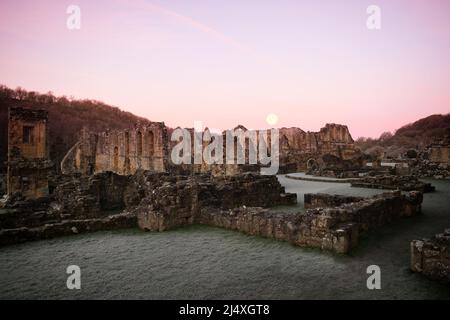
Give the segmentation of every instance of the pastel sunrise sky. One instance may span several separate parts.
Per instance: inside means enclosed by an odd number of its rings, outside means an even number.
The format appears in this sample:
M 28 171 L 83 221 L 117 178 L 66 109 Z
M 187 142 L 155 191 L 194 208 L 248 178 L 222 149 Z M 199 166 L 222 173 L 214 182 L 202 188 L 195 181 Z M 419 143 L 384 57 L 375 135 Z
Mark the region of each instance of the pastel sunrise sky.
M 20 86 L 28 90 L 100 100 L 154 121 L 163 121 L 170 126 L 192 127 L 195 121 L 201 121 L 210 128 L 226 129 L 241 124 L 249 128 L 267 128 L 266 117 L 272 112 L 279 117 L 278 127 L 298 126 L 305 130 L 317 131 L 327 122 L 347 124 L 353 136 L 376 136 L 431 114 L 450 112 L 450 0 L 316 0 L 312 1 L 290 0 L 74 0 L 1 0 L 0 8 L 0 83 L 13 88 Z M 372 3 L 381 7 L 382 30 L 368 30 L 366 8 Z M 73 4 L 81 7 L 81 30 L 70 30 L 66 27 L 67 7 Z

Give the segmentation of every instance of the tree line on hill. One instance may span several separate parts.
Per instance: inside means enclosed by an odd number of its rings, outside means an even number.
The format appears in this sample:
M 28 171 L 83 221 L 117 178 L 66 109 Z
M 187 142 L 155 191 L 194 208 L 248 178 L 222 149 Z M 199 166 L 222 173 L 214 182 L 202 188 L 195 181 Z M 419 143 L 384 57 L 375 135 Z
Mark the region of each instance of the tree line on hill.
M 365 153 L 370 154 L 385 153 L 387 157 L 394 158 L 403 155 L 410 150 L 414 150 L 419 151 L 431 143 L 438 141 L 450 135 L 450 112 L 449 114 L 443 115 L 437 114 L 426 117 L 404 126 L 395 131 L 395 133 L 387 132 L 382 133 L 378 139 L 368 138 L 362 137 L 356 140 L 356 145 Z

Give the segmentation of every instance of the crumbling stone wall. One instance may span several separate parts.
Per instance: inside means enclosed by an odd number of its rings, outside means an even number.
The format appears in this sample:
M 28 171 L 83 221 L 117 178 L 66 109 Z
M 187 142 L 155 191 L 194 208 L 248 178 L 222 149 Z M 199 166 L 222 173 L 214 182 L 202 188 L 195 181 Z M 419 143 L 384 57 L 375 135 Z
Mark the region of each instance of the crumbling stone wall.
M 429 151 L 429 160 L 436 163 L 450 164 L 450 137 L 447 137 L 447 138 L 443 140 L 433 144 L 428 147 L 429 148 L 428 153 Z
M 323 156 L 331 155 L 343 161 L 345 165 L 351 164 L 352 168 L 360 168 L 363 164 L 363 160 L 361 151 L 355 147 L 354 141 L 346 125 L 328 124 L 318 132 L 306 132 L 298 128 L 284 128 L 280 129 L 280 161 L 283 173 L 297 171 L 318 170 L 327 164 Z
M 304 194 L 304 205 L 305 209 L 321 208 L 332 207 L 337 207 L 343 204 L 354 203 L 365 199 L 362 197 L 347 196 L 339 195 L 333 195 L 327 194 L 320 193 L 316 194 Z
M 42 110 L 34 110 L 19 108 L 10 108 L 9 112 L 8 133 L 8 151 L 7 174 L 7 193 L 11 198 L 16 192 L 29 199 L 33 199 L 47 196 L 49 192 L 48 185 L 48 175 L 53 165 L 48 156 L 48 131 L 47 122 L 48 116 L 46 111 Z
M 0 229 L 0 246 L 15 244 L 30 241 L 55 238 L 55 237 L 72 235 L 81 233 L 90 232 L 132 228 L 136 226 L 136 215 L 123 214 L 115 214 L 100 218 L 73 220 L 64 220 L 35 227 L 30 228 L 24 227 L 12 229 Z
M 170 166 L 169 171 L 175 174 L 211 174 L 215 176 L 219 176 L 223 175 L 227 176 L 238 175 L 249 172 L 260 173 L 261 167 L 260 163 L 250 163 L 250 144 L 248 136 L 249 130 L 241 125 L 237 125 L 232 131 L 237 135 L 234 139 L 233 152 L 234 156 L 233 163 L 227 163 L 227 151 L 229 150 L 227 144 L 227 131 L 223 131 L 219 136 L 222 141 L 222 156 L 215 164 L 207 163 L 204 158 L 201 164 L 195 162 L 195 134 L 201 142 L 200 144 L 202 153 L 205 149 L 213 140 L 212 136 L 217 136 L 206 127 L 203 132 L 194 132 L 193 128 L 184 129 L 189 132 L 189 136 L 191 141 L 191 164 L 174 165 L 170 158 L 169 162 Z M 180 142 L 170 140 L 169 153 L 170 155 L 174 147 Z M 238 163 L 238 154 L 242 149 L 244 164 Z M 254 131 L 257 145 L 259 142 L 259 131 Z M 209 141 L 205 141 L 206 136 L 211 137 Z M 168 128 L 170 134 L 174 131 Z M 270 131 L 265 133 L 270 137 Z M 270 149 L 270 139 L 268 136 L 269 146 Z M 243 137 L 241 141 L 241 136 Z
M 396 189 L 404 191 L 411 191 L 415 190 L 423 192 L 432 192 L 436 188 L 429 183 L 421 182 L 417 177 L 410 175 L 406 176 L 386 175 L 379 175 L 381 176 L 365 177 L 351 183 L 351 187 L 359 187 L 381 189 Z
M 365 199 L 350 197 L 335 198 L 331 201 L 322 197 L 316 197 L 323 199 L 320 204 L 342 204 L 336 207 L 309 209 L 303 214 L 284 213 L 263 208 L 242 206 L 233 208 L 221 208 L 201 201 L 202 184 L 182 188 L 182 193 L 177 188 L 177 194 L 181 194 L 181 199 L 177 197 L 169 198 L 165 196 L 158 195 L 136 209 L 138 224 L 142 229 L 152 231 L 163 231 L 188 224 L 197 223 L 241 231 L 245 233 L 287 241 L 299 246 L 315 247 L 342 253 L 347 253 L 358 244 L 359 234 L 380 227 L 398 218 L 412 216 L 420 213 L 423 198 L 421 192 L 411 192 L 403 196 L 400 192 L 393 192 Z M 189 201 L 184 205 L 179 205 L 183 200 L 186 189 L 188 194 L 192 194 L 192 189 L 196 189 L 195 197 L 188 197 Z M 204 188 L 207 193 L 209 188 Z M 213 195 L 209 194 L 208 199 Z
M 8 202 L 6 206 L 0 209 L 0 229 L 9 229 L 29 227 L 29 228 L 34 227 L 41 226 L 46 223 L 52 223 L 60 220 L 60 217 L 51 210 L 49 210 L 52 199 L 49 197 L 44 197 L 36 199 L 26 199 L 22 196 L 17 195 Z
M 153 123 L 144 125 L 137 124 L 135 128 L 129 130 L 117 131 L 110 131 L 102 133 L 92 133 L 85 130 L 81 132 L 79 141 L 72 148 L 64 158 L 61 164 L 61 170 L 63 174 L 80 173 L 84 175 L 89 175 L 109 171 L 122 175 L 128 175 L 136 173 L 139 170 L 149 170 L 157 172 L 162 172 L 167 170 L 168 162 L 168 142 L 167 129 L 163 123 L 157 123 Z
M 157 172 L 190 173 L 212 173 L 216 175 L 233 175 L 248 172 L 256 172 L 260 170 L 259 164 L 249 164 L 249 143 L 247 138 L 243 147 L 240 138 L 235 141 L 245 152 L 246 165 L 226 164 L 226 131 L 222 132 L 223 148 L 223 159 L 221 163 L 213 164 L 194 164 L 194 129 L 187 129 L 190 133 L 192 152 L 192 164 L 184 165 L 175 165 L 171 163 L 170 154 L 179 141 L 171 141 L 170 137 L 175 129 L 165 127 L 163 123 L 153 123 L 149 126 L 138 126 L 130 130 L 101 133 L 90 133 L 83 131 L 77 144 L 71 149 L 63 160 L 61 166 L 62 172 L 67 174 L 77 172 L 87 175 L 100 172 L 109 171 L 124 175 L 134 173 L 138 170 L 152 170 Z M 360 168 L 363 162 L 362 153 L 355 147 L 354 142 L 346 126 L 333 124 L 328 124 L 318 132 L 305 132 L 298 128 L 286 128 L 280 129 L 280 172 L 285 173 L 295 171 L 302 171 L 313 168 L 327 165 L 326 155 L 342 160 L 346 168 Z M 232 130 L 237 133 L 240 129 L 244 134 L 249 131 L 243 126 L 239 125 Z M 271 140 L 270 133 L 268 134 L 266 143 L 270 148 Z M 204 132 L 199 133 L 201 137 L 210 130 L 206 128 Z M 203 149 L 209 143 L 202 141 Z
M 83 176 L 79 175 L 62 177 L 54 192 L 54 197 L 55 201 L 52 205 L 51 211 L 55 212 L 61 217 L 65 219 L 84 219 L 101 217 L 109 214 L 113 211 L 118 211 L 123 210 L 126 206 L 125 194 L 126 194 L 130 178 L 127 176 L 118 175 L 111 172 L 105 172 L 91 176 Z
M 170 177 L 159 186 L 154 189 L 141 203 L 138 207 L 132 210 L 138 215 L 139 224 L 142 229 L 163 231 L 175 227 L 194 223 L 202 208 L 230 209 L 243 206 L 253 206 L 268 207 L 278 205 L 296 203 L 296 194 L 286 194 L 284 189 L 280 184 L 275 176 L 263 176 L 250 173 L 242 175 L 219 177 L 208 175 Z
M 86 223 L 88 226 L 102 224 L 109 228 L 108 217 L 125 209 L 123 215 L 136 217 L 140 212 L 145 213 L 148 220 L 156 219 L 160 212 L 165 212 L 165 217 L 160 229 L 194 222 L 193 218 L 202 207 L 211 206 L 218 208 L 232 208 L 236 206 L 271 206 L 279 204 L 292 204 L 296 202 L 296 194 L 286 194 L 275 176 L 264 176 L 253 174 L 247 174 L 230 177 L 215 177 L 210 174 L 200 174 L 185 176 L 166 173 L 156 173 L 149 171 L 137 171 L 134 175 L 124 176 L 109 172 L 88 176 L 78 174 L 59 177 L 53 196 L 34 200 L 15 198 L 0 210 L 0 228 L 3 232 L 0 238 L 0 242 L 11 243 L 6 234 L 22 240 L 29 236 L 34 240 L 42 231 L 44 239 L 50 233 L 55 236 L 59 230 L 65 235 L 69 225 L 77 226 L 78 230 L 81 223 Z M 157 216 L 152 219 L 152 214 Z M 48 224 L 48 228 L 42 227 Z
M 439 280 L 450 283 L 450 229 L 446 229 L 443 233 L 436 235 L 430 239 L 415 240 L 411 242 L 411 269 L 415 272 L 421 273 L 427 277 L 432 279 Z
M 425 148 L 419 155 L 420 156 L 410 162 L 411 172 L 415 175 L 421 177 L 431 177 L 437 179 L 450 179 L 450 134 L 442 139 L 433 143 Z

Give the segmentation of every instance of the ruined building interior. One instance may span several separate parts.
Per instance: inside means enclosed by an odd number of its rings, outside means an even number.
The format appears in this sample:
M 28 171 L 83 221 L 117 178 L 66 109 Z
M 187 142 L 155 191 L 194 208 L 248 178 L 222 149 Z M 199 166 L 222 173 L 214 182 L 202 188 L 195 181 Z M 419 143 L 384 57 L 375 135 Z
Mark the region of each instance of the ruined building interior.
M 430 186 L 418 183 L 417 178 L 412 185 L 410 179 L 390 179 L 378 178 L 365 182 L 364 186 L 378 186 L 396 180 L 395 191 L 368 198 L 312 194 L 305 195 L 305 212 L 298 214 L 270 209 L 274 206 L 289 206 L 297 204 L 297 193 L 287 193 L 275 175 L 263 176 L 253 166 L 237 165 L 207 165 L 191 166 L 186 171 L 171 164 L 170 153 L 175 143 L 168 138 L 173 130 L 158 122 L 153 122 L 126 130 L 97 133 L 82 129 L 78 141 L 69 151 L 60 164 L 61 174 L 57 174 L 56 165 L 49 158 L 47 115 L 46 111 L 11 108 L 9 112 L 7 178 L 7 195 L 0 203 L 0 245 L 4 245 L 90 231 L 135 227 L 150 231 L 163 231 L 190 224 L 205 224 L 289 242 L 298 246 L 307 246 L 346 254 L 358 244 L 360 234 L 392 222 L 396 219 L 420 214 L 424 189 L 435 190 Z M 279 133 L 280 145 L 280 173 L 306 171 L 318 172 L 358 170 L 363 167 L 366 158 L 356 146 L 346 125 L 328 124 L 318 132 L 306 132 L 298 128 L 282 128 Z M 447 268 L 433 267 L 428 271 L 416 261 L 412 269 L 439 279 L 448 279 Z M 449 151 L 441 146 L 431 146 L 431 160 L 440 162 L 448 159 Z M 445 241 L 450 242 L 447 232 L 437 238 Z M 414 249 L 415 259 L 420 255 L 416 240 Z M 446 245 L 440 252 L 446 260 Z M 243 148 L 248 157 L 248 145 Z M 244 126 L 236 127 L 246 131 Z

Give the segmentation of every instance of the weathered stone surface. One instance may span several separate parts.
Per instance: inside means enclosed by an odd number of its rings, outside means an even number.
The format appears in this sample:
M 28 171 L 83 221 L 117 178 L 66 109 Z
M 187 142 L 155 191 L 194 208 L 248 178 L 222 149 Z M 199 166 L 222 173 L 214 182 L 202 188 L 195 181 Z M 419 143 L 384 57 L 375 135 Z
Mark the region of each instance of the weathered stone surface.
M 305 209 L 317 208 L 324 207 L 336 207 L 341 205 L 345 203 L 352 203 L 364 200 L 364 197 L 357 197 L 337 195 L 324 194 L 321 193 L 317 194 L 304 194 L 304 203 Z
M 410 161 L 411 173 L 417 176 L 422 177 L 429 177 L 437 179 L 450 179 L 450 134 L 439 140 L 434 142 L 421 151 L 416 159 Z
M 425 177 L 432 178 L 440 180 L 441 179 L 450 179 L 450 164 L 441 163 L 433 162 L 429 160 L 419 160 L 412 169 L 411 172 L 415 175 L 419 177 Z
M 10 108 L 9 112 L 8 133 L 8 150 L 7 173 L 7 192 L 8 196 L 19 193 L 28 199 L 34 199 L 47 196 L 49 194 L 48 181 L 49 172 L 53 165 L 48 156 L 48 141 L 47 112 L 43 110 L 34 110 L 19 108 Z
M 121 131 L 110 131 L 102 133 L 92 133 L 85 130 L 81 132 L 79 141 L 72 148 L 65 157 L 61 163 L 61 171 L 65 174 L 79 173 L 87 175 L 109 171 L 122 175 L 128 175 L 136 173 L 139 170 L 151 170 L 157 172 L 162 172 L 167 170 L 169 157 L 168 152 L 168 140 L 167 129 L 164 123 L 154 122 L 144 125 L 137 124 L 135 128 Z
M 54 194 L 55 201 L 52 205 L 51 210 L 59 215 L 65 215 L 66 218 L 71 217 L 79 219 L 86 218 L 95 218 L 106 215 L 109 212 L 116 210 L 123 210 L 125 207 L 125 195 L 129 182 L 130 178 L 126 176 L 121 176 L 110 172 L 106 172 L 91 176 L 68 176 L 62 177 L 60 182 L 55 189 Z
M 258 207 L 268 207 L 278 205 L 296 203 L 296 194 L 286 194 L 275 176 L 263 176 L 249 173 L 243 175 L 215 177 L 211 175 L 179 176 L 176 181 L 167 181 L 155 187 L 151 193 L 132 211 L 137 214 L 139 226 L 143 229 L 153 231 L 163 231 L 175 227 L 193 223 L 203 208 L 207 207 L 229 209 L 245 206 Z
M 412 191 L 414 190 L 424 192 L 432 192 L 436 188 L 429 183 L 421 182 L 417 177 L 409 175 L 407 176 L 385 175 L 378 175 L 380 176 L 365 177 L 351 183 L 352 187 L 359 187 L 381 189 L 396 189 L 404 191 Z
M 23 197 L 11 199 L 0 211 L 0 229 L 6 229 L 24 227 L 34 227 L 42 225 L 47 222 L 52 222 L 59 221 L 60 217 L 49 209 L 53 198 L 26 199 Z
M 243 206 L 225 209 L 220 209 L 216 206 L 207 206 L 208 202 L 202 202 L 200 197 L 188 197 L 188 202 L 180 208 L 176 205 L 182 202 L 172 199 L 160 206 L 159 196 L 140 206 L 133 212 L 137 214 L 140 228 L 150 231 L 163 231 L 189 224 L 198 223 L 240 231 L 248 234 L 261 236 L 289 242 L 299 246 L 315 247 L 340 253 L 347 253 L 358 244 L 359 233 L 380 227 L 398 218 L 415 215 L 421 213 L 422 194 L 418 192 L 412 192 L 404 196 L 399 192 L 392 192 L 370 198 L 340 197 L 317 197 L 317 202 L 310 201 L 321 206 L 339 204 L 341 205 L 333 207 L 310 209 L 303 214 L 274 212 L 269 209 Z M 181 190 L 182 199 L 186 187 Z M 200 187 L 188 186 L 190 190 Z M 196 194 L 201 194 L 197 189 Z
M 67 154 L 61 164 L 62 172 L 68 174 L 75 173 L 90 174 L 109 171 L 124 175 L 133 174 L 138 170 L 150 170 L 158 172 L 168 171 L 175 174 L 198 173 L 211 173 L 215 175 L 232 175 L 247 172 L 256 172 L 260 170 L 260 165 L 249 163 L 249 146 L 248 137 L 244 138 L 245 147 L 240 139 L 236 141 L 245 151 L 245 164 L 226 164 L 226 133 L 222 133 L 224 160 L 218 164 L 201 164 L 175 165 L 171 164 L 170 153 L 178 141 L 171 141 L 170 137 L 174 129 L 168 128 L 162 123 L 152 123 L 145 126 L 138 125 L 128 130 L 97 133 L 81 132 L 79 140 Z M 318 132 L 305 132 L 298 128 L 281 128 L 279 134 L 279 142 L 280 172 L 284 173 L 302 171 L 322 167 L 326 167 L 348 171 L 360 169 L 364 161 L 361 151 L 355 147 L 354 142 L 346 126 L 334 124 L 328 124 Z M 248 130 L 239 124 L 232 132 L 245 134 Z M 192 148 L 194 150 L 194 129 L 187 129 L 190 133 Z M 208 142 L 203 141 L 202 148 L 206 147 Z M 201 134 L 210 133 L 207 128 Z M 271 139 L 269 134 L 267 143 L 270 145 Z
M 128 213 L 124 213 L 96 219 L 74 220 L 67 220 L 59 222 L 47 224 L 37 227 L 32 228 L 24 227 L 12 229 L 4 229 L 0 230 L 0 246 L 36 240 L 47 239 L 53 238 L 58 236 L 71 235 L 81 233 L 105 230 L 112 230 L 117 229 L 132 228 L 136 226 L 136 217 L 133 215 Z
M 450 229 L 446 229 L 443 233 L 436 235 L 430 239 L 414 240 L 411 243 L 411 269 L 415 272 L 421 273 L 427 277 L 432 279 L 439 280 L 450 283 Z
M 139 171 L 130 177 L 108 172 L 101 173 L 92 176 L 70 175 L 59 177 L 53 196 L 30 201 L 19 197 L 11 198 L 6 207 L 0 210 L 0 230 L 4 231 L 5 236 L 17 233 L 7 230 L 22 228 L 33 229 L 33 231 L 22 231 L 34 234 L 46 231 L 40 227 L 48 224 L 58 226 L 64 222 L 64 226 L 74 222 L 77 234 L 89 229 L 79 225 L 79 221 L 106 219 L 113 212 L 127 209 L 129 215 L 139 217 L 140 224 L 143 229 L 163 231 L 177 226 L 192 223 L 202 207 L 211 207 L 227 209 L 242 206 L 262 206 L 266 207 L 283 204 L 292 204 L 296 202 L 296 194 L 286 194 L 275 176 L 263 176 L 251 173 L 226 177 L 217 177 L 207 174 L 180 176 L 164 173 L 155 173 L 147 171 Z M 64 229 L 55 226 L 55 234 Z M 38 236 L 23 236 L 32 240 Z M 63 231 L 61 235 L 67 234 Z
M 285 173 L 312 170 L 317 170 L 331 164 L 329 158 L 337 159 L 340 166 L 345 166 L 341 169 L 349 170 L 361 167 L 363 163 L 362 152 L 355 147 L 353 138 L 351 136 L 347 126 L 336 124 L 328 124 L 318 132 L 306 132 L 298 128 L 284 128 L 280 129 L 280 155 L 281 171 Z

